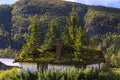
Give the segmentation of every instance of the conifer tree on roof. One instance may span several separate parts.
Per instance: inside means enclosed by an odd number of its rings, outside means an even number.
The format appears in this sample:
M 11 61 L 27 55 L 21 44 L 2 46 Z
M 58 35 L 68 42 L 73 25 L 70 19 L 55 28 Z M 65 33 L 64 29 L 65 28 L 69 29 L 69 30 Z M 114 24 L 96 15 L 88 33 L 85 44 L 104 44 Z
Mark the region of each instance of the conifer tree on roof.
M 35 58 L 39 57 L 40 54 L 38 50 L 40 46 L 41 42 L 40 36 L 41 37 L 40 31 L 40 27 L 38 21 L 37 16 L 36 14 L 33 18 L 33 21 L 31 25 L 30 26 L 31 32 L 27 40 L 26 39 L 26 43 L 22 48 L 22 50 L 20 54 L 20 57 L 25 58 Z

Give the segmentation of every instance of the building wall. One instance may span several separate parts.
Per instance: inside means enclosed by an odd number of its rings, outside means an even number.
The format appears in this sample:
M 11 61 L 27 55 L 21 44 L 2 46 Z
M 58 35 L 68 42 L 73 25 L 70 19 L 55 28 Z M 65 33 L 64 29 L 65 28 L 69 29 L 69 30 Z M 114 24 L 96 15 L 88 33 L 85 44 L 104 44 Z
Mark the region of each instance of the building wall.
M 20 65 L 21 69 L 25 71 L 29 70 L 31 72 L 38 71 L 39 69 L 44 70 L 48 69 L 48 64 L 43 64 L 31 63 L 23 63 L 25 62 L 22 63 L 21 61 Z
M 59 70 L 68 69 L 75 68 L 74 64 L 73 66 L 65 65 L 55 65 L 47 64 L 49 65 L 43 64 L 44 65 L 40 64 L 39 65 L 39 69 L 45 70 L 46 69 L 50 70 L 53 69 Z M 33 72 L 38 70 L 37 65 L 37 63 L 20 63 L 21 67 L 21 69 L 25 71 L 30 70 L 30 72 Z
M 59 70 L 64 70 L 74 68 L 76 67 L 73 65 L 55 65 L 49 64 L 48 66 L 48 70 L 54 69 Z
M 5 70 L 7 68 L 4 64 L 0 63 L 0 70 Z
M 15 67 L 9 66 L 7 66 L 2 63 L 0 63 L 0 70 L 6 70 L 14 68 Z
M 20 65 L 21 69 L 25 71 L 30 70 L 32 72 L 37 71 L 37 64 L 35 63 L 20 63 Z
M 102 68 L 102 65 L 98 63 L 99 64 L 94 64 L 86 65 L 86 68 L 89 68 L 100 69 Z
M 44 69 L 52 70 L 50 69 L 62 70 L 66 69 L 77 68 L 73 65 L 69 66 L 71 65 L 54 65 L 50 64 L 46 65 L 39 64 L 39 69 L 46 70 Z M 37 63 L 20 63 L 21 67 L 21 69 L 25 71 L 30 70 L 30 72 L 38 71 L 38 68 Z M 100 65 L 98 64 L 89 64 L 91 65 L 86 65 L 86 68 L 97 68 L 98 69 L 102 67 L 101 63 Z

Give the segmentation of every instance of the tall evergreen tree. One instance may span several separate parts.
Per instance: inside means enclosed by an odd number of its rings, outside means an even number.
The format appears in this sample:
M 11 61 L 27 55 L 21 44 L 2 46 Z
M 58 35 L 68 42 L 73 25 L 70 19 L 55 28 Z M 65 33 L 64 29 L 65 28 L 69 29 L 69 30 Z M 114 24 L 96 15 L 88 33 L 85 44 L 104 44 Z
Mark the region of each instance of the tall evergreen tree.
M 58 37 L 58 29 L 57 31 L 58 27 L 58 22 L 54 20 L 52 20 L 49 25 L 49 27 L 45 37 L 44 44 L 44 48 L 49 49 L 51 49 L 55 43 L 55 39 L 59 38 Z
M 69 17 L 67 17 L 67 23 L 65 31 L 63 35 L 64 47 L 68 46 L 66 47 L 69 48 L 70 48 L 74 54 L 75 58 L 78 58 L 78 55 L 82 54 L 80 52 L 80 51 L 85 44 L 87 39 L 87 36 L 84 30 L 82 29 L 84 28 L 79 25 L 79 17 L 77 13 L 76 14 L 75 9 L 73 6 L 72 12 L 71 12 Z
M 72 8 L 72 12 L 71 12 L 69 17 L 66 18 L 67 22 L 67 23 L 65 31 L 65 35 L 64 33 L 63 37 L 65 45 L 69 45 L 69 46 L 73 47 L 74 45 L 76 34 L 76 30 L 78 29 L 79 25 L 79 17 L 75 11 L 75 8 Z
M 39 47 L 41 42 L 40 37 L 41 37 L 40 32 L 40 27 L 38 22 L 37 15 L 36 14 L 33 18 L 33 21 L 31 25 L 30 24 L 31 32 L 27 40 L 25 45 L 22 47 L 22 52 L 21 50 L 20 56 L 24 58 L 24 57 L 29 58 L 35 58 L 39 57 L 39 53 L 38 49 Z

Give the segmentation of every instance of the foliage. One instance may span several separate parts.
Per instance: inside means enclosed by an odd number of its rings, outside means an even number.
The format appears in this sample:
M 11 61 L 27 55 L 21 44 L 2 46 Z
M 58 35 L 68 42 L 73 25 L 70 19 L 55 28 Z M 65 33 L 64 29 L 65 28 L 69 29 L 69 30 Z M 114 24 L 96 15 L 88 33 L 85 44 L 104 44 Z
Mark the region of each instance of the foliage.
M 41 37 L 39 23 L 38 22 L 37 15 L 35 15 L 32 23 L 30 27 L 31 28 L 31 32 L 27 40 L 25 45 L 24 45 L 20 54 L 20 58 L 35 58 L 39 57 L 40 54 L 38 50 L 41 43 L 40 38 Z
M 15 69 L 4 71 L 1 72 L 3 73 L 0 73 L 0 80 L 17 80 L 20 74 L 20 70 L 16 68 L 13 68 Z
M 105 54 L 105 57 L 108 64 L 109 65 L 116 67 L 119 67 L 120 65 L 119 63 L 120 59 L 120 44 L 119 46 L 120 40 L 120 35 L 118 34 L 114 34 L 108 33 L 110 34 L 106 34 L 102 39 L 101 45 L 102 49 Z
M 9 58 L 7 57 L 12 58 L 17 57 L 17 56 L 19 52 L 18 50 L 14 49 L 13 49 L 10 47 L 4 49 L 0 49 L 0 57 L 3 58 Z
M 118 80 L 120 79 L 120 74 L 119 72 L 115 72 L 119 70 L 120 69 L 111 69 L 108 71 L 107 72 L 103 70 L 91 69 L 76 69 L 60 70 L 50 70 L 40 71 L 42 70 L 33 73 L 32 74 L 29 70 L 25 72 L 26 71 L 22 72 L 24 71 L 19 71 L 18 69 L 14 69 L 12 70 L 6 71 L 2 73 L 1 72 L 0 79 L 1 80 L 115 80 L 113 79 Z
M 92 38 L 93 39 L 93 43 L 91 44 L 99 46 L 98 45 L 100 46 L 102 51 L 104 54 L 107 65 L 113 67 L 119 67 L 120 65 L 119 63 L 120 59 L 120 44 L 119 46 L 120 40 L 120 35 L 118 34 L 112 33 L 108 33 L 104 35 L 97 35 Z
M 53 19 L 50 23 L 49 28 L 46 33 L 44 42 L 43 47 L 47 49 L 53 49 L 51 48 L 55 45 L 55 41 L 58 37 L 58 22 L 54 20 Z
M 113 33 L 119 33 L 119 26 L 118 26 L 120 22 L 119 16 L 120 18 L 119 11 L 120 10 L 114 9 L 115 12 L 112 11 L 112 8 L 100 7 L 90 7 L 89 9 L 88 7 L 88 12 L 86 14 L 84 18 L 85 24 L 86 29 L 88 34 L 91 36 L 92 36 L 100 34 L 105 34 L 110 32 Z
M 74 50 L 70 52 L 74 53 L 74 55 L 75 59 L 79 59 L 77 58 L 82 56 L 79 55 L 82 55 L 80 54 L 84 52 L 81 52 L 82 48 L 84 47 L 87 42 L 89 42 L 89 39 L 88 41 L 87 36 L 83 28 L 83 26 L 82 28 L 79 24 L 79 17 L 76 11 L 75 12 L 75 8 L 73 6 L 72 12 L 71 12 L 69 17 L 67 17 L 67 23 L 65 31 L 63 34 L 63 43 L 64 47 L 68 47 L 67 48 L 67 49 L 65 48 L 66 52 L 67 51 L 69 47 L 71 50 Z
M 3 49 L 9 47 L 11 44 L 11 29 L 12 25 L 11 20 L 12 16 L 11 11 L 12 11 L 12 7 L 8 5 L 0 5 L 0 48 Z

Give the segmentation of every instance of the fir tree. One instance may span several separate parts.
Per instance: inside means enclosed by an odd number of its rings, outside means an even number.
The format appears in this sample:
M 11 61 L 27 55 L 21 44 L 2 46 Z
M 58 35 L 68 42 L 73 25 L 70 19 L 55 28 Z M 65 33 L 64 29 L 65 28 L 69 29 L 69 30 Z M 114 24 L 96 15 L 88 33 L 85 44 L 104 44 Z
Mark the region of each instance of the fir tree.
M 44 44 L 44 48 L 49 49 L 50 49 L 54 46 L 52 45 L 55 45 L 55 39 L 59 38 L 58 37 L 58 29 L 57 31 L 58 27 L 58 22 L 54 20 L 52 20 L 49 25 L 49 27 L 45 37 Z
M 22 51 L 21 51 L 20 55 L 23 59 L 24 57 L 27 58 L 35 58 L 39 57 L 39 53 L 40 54 L 38 50 L 39 47 L 41 42 L 40 37 L 41 37 L 40 32 L 40 27 L 38 22 L 37 15 L 35 15 L 33 19 L 33 21 L 31 25 L 30 24 L 31 32 L 27 40 L 25 45 L 22 47 Z
M 75 58 L 77 59 L 79 56 L 80 58 L 81 50 L 86 43 L 87 39 L 87 36 L 84 30 L 82 29 L 84 28 L 79 25 L 79 17 L 77 13 L 76 14 L 75 9 L 73 6 L 72 12 L 71 12 L 69 17 L 67 17 L 67 23 L 65 31 L 63 35 L 64 47 L 67 47 L 67 51 L 69 48 L 72 50 L 72 54 L 73 53 Z
M 64 35 L 63 34 L 63 38 L 65 39 L 65 45 L 69 45 L 69 46 L 73 47 L 74 45 L 76 34 L 76 30 L 78 29 L 79 25 L 79 17 L 75 11 L 75 8 L 73 8 L 71 14 L 70 12 L 70 16 L 66 18 L 68 19 L 66 19 L 67 21 L 66 30 L 64 31 L 66 31 Z

